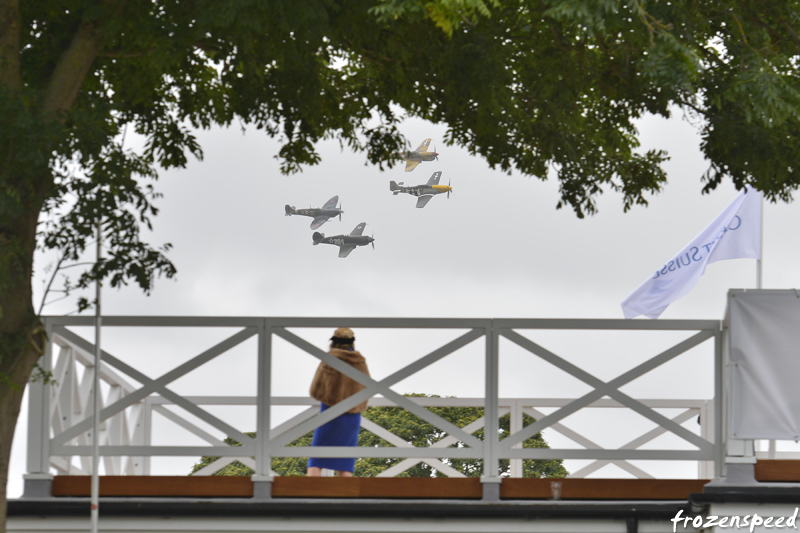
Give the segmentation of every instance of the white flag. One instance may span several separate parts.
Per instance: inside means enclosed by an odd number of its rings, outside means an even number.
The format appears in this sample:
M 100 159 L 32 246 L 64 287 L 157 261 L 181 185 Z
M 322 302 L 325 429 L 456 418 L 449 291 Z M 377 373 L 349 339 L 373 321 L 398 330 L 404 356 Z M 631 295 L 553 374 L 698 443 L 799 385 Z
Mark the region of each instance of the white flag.
M 671 303 L 686 295 L 694 286 L 705 271 L 706 265 L 720 260 L 740 258 L 753 258 L 760 259 L 761 219 L 761 194 L 748 185 L 724 211 L 682 250 L 628 296 L 622 303 L 623 313 L 628 320 L 641 314 L 654 319 L 659 317 Z

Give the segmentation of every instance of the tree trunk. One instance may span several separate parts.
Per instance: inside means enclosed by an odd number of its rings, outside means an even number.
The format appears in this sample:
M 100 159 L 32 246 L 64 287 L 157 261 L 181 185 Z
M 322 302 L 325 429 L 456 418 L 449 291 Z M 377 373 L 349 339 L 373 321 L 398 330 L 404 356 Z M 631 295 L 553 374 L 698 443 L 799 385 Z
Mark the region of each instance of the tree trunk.
M 0 489 L 0 533 L 6 533 L 7 499 L 7 485 L 12 444 L 25 386 L 39 357 L 39 353 L 29 344 L 19 355 L 17 362 L 10 376 L 0 382 L 0 481 L 2 485 Z M 10 334 L 4 331 L 2 335 L 2 342 L 5 344 L 7 338 L 22 335 L 27 339 L 31 338 L 31 330 L 23 328 L 27 331 Z
M 64 112 L 71 109 L 103 41 L 103 27 L 96 21 L 82 21 L 66 49 L 59 56 L 48 82 L 40 107 L 28 107 L 29 101 L 19 95 L 21 74 L 19 58 L 20 46 L 20 25 L 19 0 L 0 0 L 0 97 L 5 98 L 4 115 L 0 119 L 9 133 L 8 124 L 35 124 L 27 130 L 4 136 L 0 149 L 0 266 L 0 478 L 3 487 L 0 496 L 0 533 L 6 533 L 7 501 L 6 492 L 12 442 L 25 387 L 47 340 L 32 306 L 32 269 L 39 215 L 54 182 L 49 166 L 50 155 L 57 149 L 57 139 L 64 133 L 52 127 L 64 120 Z M 113 4 L 109 15 L 119 16 L 125 1 Z M 20 137 L 19 147 L 15 146 L 16 137 Z
M 9 124 L 35 124 L 26 131 L 14 131 L 12 136 L 4 136 L 0 148 L 0 267 L 0 479 L 3 483 L 0 498 L 0 533 L 6 533 L 7 499 L 6 492 L 12 442 L 24 390 L 46 341 L 44 332 L 32 306 L 32 269 L 39 215 L 54 182 L 49 166 L 50 155 L 58 148 L 57 138 L 65 133 L 50 127 L 62 122 L 74 103 L 98 53 L 102 47 L 107 29 L 103 24 L 122 15 L 127 0 L 106 1 L 100 16 L 93 16 L 81 21 L 68 45 L 57 58 L 41 95 L 31 98 L 21 98 L 22 67 L 20 61 L 22 23 L 20 13 L 20 0 L 0 0 L 0 95 L 9 105 L 0 118 L 0 126 L 11 132 Z M 15 147 L 16 137 L 20 137 L 19 147 Z
M 0 215 L 0 478 L 2 485 L 0 492 L 0 533 L 6 533 L 7 497 L 6 493 L 12 443 L 24 391 L 37 361 L 43 352 L 45 334 L 33 309 L 31 284 L 33 257 L 36 244 L 36 231 L 41 202 L 36 192 L 15 206 L 7 197 Z M 5 179 L 7 187 L 11 180 Z

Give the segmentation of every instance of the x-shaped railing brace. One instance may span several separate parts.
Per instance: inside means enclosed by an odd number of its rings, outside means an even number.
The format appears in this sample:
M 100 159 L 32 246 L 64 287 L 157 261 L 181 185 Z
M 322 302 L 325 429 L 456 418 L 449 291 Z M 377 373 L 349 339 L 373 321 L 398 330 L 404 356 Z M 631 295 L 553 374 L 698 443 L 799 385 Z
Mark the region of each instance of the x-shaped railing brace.
M 656 479 L 652 475 L 637 467 L 626 460 L 619 460 L 597 459 L 576 471 L 570 473 L 569 477 L 578 478 L 585 477 L 609 464 L 613 464 L 639 478 Z M 667 432 L 664 428 L 657 427 L 620 446 L 617 450 L 636 449 Z M 551 427 L 567 437 L 589 449 L 604 449 L 603 447 L 559 424 L 555 424 Z M 690 408 L 670 419 L 676 423 L 680 424 L 698 415 Z M 542 413 L 534 409 L 530 409 L 534 417 L 544 417 Z
M 143 386 L 100 411 L 100 421 L 105 420 L 151 394 L 158 393 L 229 436 L 238 440 L 242 445 L 242 449 L 236 451 L 243 455 L 255 455 L 253 438 L 241 432 L 190 401 L 168 389 L 166 385 L 174 381 L 248 339 L 259 332 L 256 327 L 247 327 L 193 358 L 154 380 L 106 352 L 101 350 L 101 361 L 139 381 Z M 89 416 L 53 438 L 51 442 L 55 446 L 62 445 L 86 431 L 90 430 L 93 418 Z M 95 347 L 86 340 L 62 326 L 56 326 L 53 331 L 66 340 L 87 351 L 91 352 Z
M 523 442 L 548 427 L 604 396 L 610 397 L 694 445 L 700 450 L 711 453 L 713 444 L 709 442 L 637 400 L 620 391 L 619 388 L 714 336 L 714 331 L 704 330 L 679 343 L 608 382 L 604 382 L 511 329 L 500 329 L 499 334 L 523 348 L 591 386 L 595 389 L 554 412 L 538 420 L 500 442 L 500 453 L 508 452 L 513 445 Z
M 390 386 L 403 380 L 475 340 L 486 334 L 480 328 L 473 329 L 445 345 L 417 360 L 378 382 L 358 370 L 283 328 L 274 328 L 273 333 L 301 349 L 366 387 L 361 391 L 338 403 L 311 419 L 276 437 L 271 441 L 274 446 L 282 447 L 351 409 L 351 408 L 377 394 L 380 394 L 422 419 L 441 429 L 470 447 L 481 449 L 483 443 L 478 439 L 457 426 L 415 403 L 406 397 L 391 390 Z

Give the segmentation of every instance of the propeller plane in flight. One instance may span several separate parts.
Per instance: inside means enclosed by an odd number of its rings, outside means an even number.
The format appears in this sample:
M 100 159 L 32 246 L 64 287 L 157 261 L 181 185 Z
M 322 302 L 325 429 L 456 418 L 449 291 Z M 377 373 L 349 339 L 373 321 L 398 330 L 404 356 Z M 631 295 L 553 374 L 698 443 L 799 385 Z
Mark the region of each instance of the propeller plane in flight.
M 315 232 L 312 236 L 314 246 L 322 243 L 327 244 L 331 244 L 339 246 L 339 252 L 338 257 L 343 258 L 348 256 L 356 247 L 371 244 L 374 250 L 374 237 L 361 235 L 367 223 L 363 222 L 356 226 L 350 234 L 327 237 L 322 233 Z
M 427 151 L 430 145 L 431 139 L 429 138 L 422 142 L 416 150 L 412 151 L 404 151 L 397 153 L 398 157 L 406 162 L 405 172 L 412 172 L 422 161 L 431 161 L 438 160 L 438 153 L 434 151 Z
M 339 200 L 338 194 L 330 199 L 320 208 L 297 209 L 293 206 L 285 205 L 285 216 L 298 215 L 313 217 L 310 227 L 312 229 L 317 229 L 331 218 L 338 216 L 341 222 L 341 216 L 343 212 L 341 206 L 337 207 Z
M 404 186 L 403 182 L 397 183 L 390 180 L 390 189 L 394 195 L 401 193 L 406 193 L 418 197 L 416 208 L 423 208 L 434 195 L 446 193 L 448 198 L 453 188 L 449 185 L 438 185 L 442 172 L 436 170 L 426 184 L 414 186 Z

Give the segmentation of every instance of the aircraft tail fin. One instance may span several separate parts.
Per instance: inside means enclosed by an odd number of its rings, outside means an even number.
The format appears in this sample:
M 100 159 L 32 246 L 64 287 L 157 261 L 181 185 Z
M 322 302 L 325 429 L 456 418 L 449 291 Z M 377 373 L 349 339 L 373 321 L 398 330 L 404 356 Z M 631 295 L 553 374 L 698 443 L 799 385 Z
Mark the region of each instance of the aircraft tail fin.
M 294 214 L 295 209 L 294 207 L 287 204 L 285 207 L 285 216 L 290 216 Z
M 395 191 L 399 189 L 399 188 L 396 182 L 394 181 L 390 181 L 390 189 L 391 191 Z
M 320 243 L 324 238 L 324 234 L 319 232 L 314 232 L 312 236 L 314 246 Z

